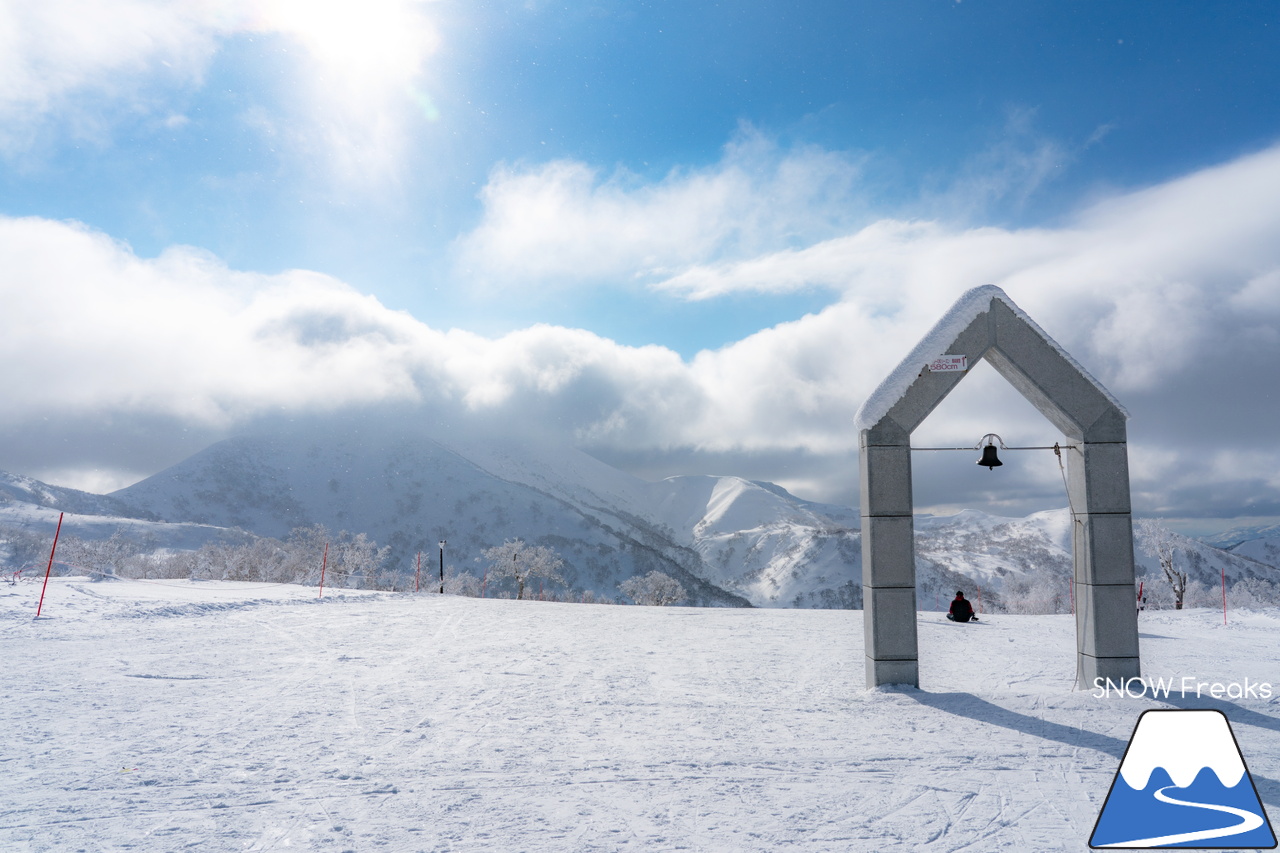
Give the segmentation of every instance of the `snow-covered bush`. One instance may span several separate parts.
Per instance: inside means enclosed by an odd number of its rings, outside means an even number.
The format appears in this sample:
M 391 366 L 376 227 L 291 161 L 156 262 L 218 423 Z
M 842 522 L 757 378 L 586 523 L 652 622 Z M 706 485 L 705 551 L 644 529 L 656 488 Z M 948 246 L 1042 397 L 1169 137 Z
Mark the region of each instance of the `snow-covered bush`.
M 479 597 L 481 593 L 481 580 L 469 572 L 458 573 L 454 567 L 450 566 L 446 576 L 445 591 L 448 594 L 472 597 Z
M 1005 612 L 1017 614 L 1040 615 L 1070 613 L 1072 604 L 1071 600 L 1070 579 L 1056 576 L 1042 576 L 1027 578 L 1018 578 L 1007 583 L 1001 596 Z
M 72 574 L 83 574 L 95 579 L 106 579 L 114 577 L 142 578 L 147 577 L 168 577 L 162 561 L 155 560 L 153 553 L 156 549 L 154 541 L 149 536 L 139 539 L 129 536 L 122 530 L 118 530 L 106 539 L 83 539 L 65 532 L 59 537 L 56 553 L 56 563 L 65 566 Z
M 1227 598 L 1228 606 L 1232 608 L 1257 608 L 1272 607 L 1280 605 L 1280 586 L 1271 581 L 1259 578 L 1244 578 L 1228 588 Z
M 5 566 L 10 572 L 25 569 L 41 569 L 45 567 L 51 545 L 51 538 L 39 535 L 25 528 L 12 526 L 0 527 L 0 543 L 3 543 L 6 556 Z
M 530 545 L 519 539 L 505 541 L 502 545 L 487 549 L 481 553 L 489 563 L 487 578 L 490 585 L 509 578 L 515 582 L 517 599 L 524 599 L 526 586 L 532 578 L 538 578 L 557 583 L 564 583 L 559 571 L 563 565 L 563 561 L 555 551 L 544 546 Z
M 654 569 L 645 575 L 632 577 L 618 586 L 622 592 L 640 605 L 663 606 L 678 604 L 686 600 L 687 594 L 684 588 L 676 579 Z

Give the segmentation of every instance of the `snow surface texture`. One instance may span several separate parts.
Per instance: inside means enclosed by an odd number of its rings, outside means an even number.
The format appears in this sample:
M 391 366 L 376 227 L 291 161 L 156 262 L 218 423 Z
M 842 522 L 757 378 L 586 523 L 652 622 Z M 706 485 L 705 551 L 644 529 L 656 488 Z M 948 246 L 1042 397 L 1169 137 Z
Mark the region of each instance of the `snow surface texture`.
M 315 599 L 315 589 L 235 584 L 54 579 L 40 620 L 33 621 L 39 583 L 0 586 L 0 641 L 11 663 L 0 687 L 7 732 L 1 744 L 0 849 L 7 851 L 547 851 L 1083 851 L 1138 717 L 1146 708 L 1218 708 L 1228 715 L 1261 798 L 1274 816 L 1280 808 L 1280 699 L 1105 698 L 1074 690 L 1072 617 L 1001 617 L 959 627 L 932 613 L 920 613 L 921 690 L 863 690 L 861 612 L 615 607 L 378 594 Z M 1149 676 L 1233 683 L 1280 682 L 1280 612 L 1234 612 L 1227 627 L 1215 611 L 1143 613 L 1140 624 L 1144 670 Z
M 980 315 L 987 311 L 993 299 L 998 299 L 1030 326 L 1070 364 L 1127 417 L 1129 412 L 1104 387 L 1020 308 L 996 285 L 984 285 L 965 292 L 864 402 L 855 415 L 855 426 L 859 431 L 872 428 L 900 401 L 926 366 L 945 354 L 961 333 Z

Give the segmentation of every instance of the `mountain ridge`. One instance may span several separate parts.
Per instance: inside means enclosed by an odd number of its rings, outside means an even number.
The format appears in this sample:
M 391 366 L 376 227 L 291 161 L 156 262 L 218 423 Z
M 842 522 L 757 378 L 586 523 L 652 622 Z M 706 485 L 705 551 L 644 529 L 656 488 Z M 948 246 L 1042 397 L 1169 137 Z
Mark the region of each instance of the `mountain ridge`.
M 536 439 L 441 438 L 429 429 L 363 422 L 336 429 L 329 426 L 287 427 L 221 441 L 146 479 L 104 497 L 48 485 L 17 475 L 0 475 L 0 519 L 47 526 L 60 508 L 77 514 L 67 523 L 99 537 L 114 524 L 151 535 L 164 547 L 189 548 L 236 530 L 283 539 L 293 528 L 314 525 L 364 534 L 391 549 L 393 564 L 403 566 L 444 539 L 451 572 L 478 572 L 479 553 L 512 537 L 554 548 L 564 556 L 569 587 L 616 598 L 621 581 L 657 569 L 685 583 L 695 604 L 779 607 L 861 607 L 861 534 L 855 509 L 804 501 L 778 485 L 730 476 L 682 475 L 655 482 L 640 480 L 565 444 Z M 999 609 L 1004 599 L 1026 602 L 1050 612 L 1064 612 L 1071 603 L 1070 513 L 1062 508 L 1015 519 L 969 510 L 950 516 L 916 516 L 917 602 L 921 609 L 944 609 L 956 589 L 973 590 L 988 608 Z M 1276 578 L 1277 565 L 1180 536 L 1179 543 L 1190 576 L 1208 588 L 1224 570 L 1229 578 Z M 1160 578 L 1159 564 L 1139 546 L 1139 574 Z

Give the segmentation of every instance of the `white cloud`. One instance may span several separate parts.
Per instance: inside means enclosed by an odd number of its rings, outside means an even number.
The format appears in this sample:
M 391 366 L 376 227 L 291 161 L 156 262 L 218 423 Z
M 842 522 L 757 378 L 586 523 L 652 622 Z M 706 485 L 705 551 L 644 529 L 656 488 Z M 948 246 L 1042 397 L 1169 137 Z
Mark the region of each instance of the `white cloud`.
M 677 170 L 650 185 L 622 169 L 610 175 L 577 161 L 556 161 L 534 167 L 498 166 L 480 196 L 485 212 L 481 224 L 458 242 L 458 264 L 464 275 L 503 287 L 566 286 L 613 280 L 643 280 L 665 276 L 710 257 L 746 257 L 837 232 L 862 211 L 849 207 L 860 166 L 848 157 L 810 147 L 784 153 L 750 127 L 743 127 L 718 164 L 703 169 Z
M 439 48 L 439 35 L 426 13 L 429 0 L 197 0 L 114 0 L 110 4 L 79 0 L 0 0 L 0 149 L 12 154 L 28 150 L 50 129 L 106 141 L 114 124 L 124 117 L 153 114 L 169 128 L 185 124 L 185 117 L 175 116 L 158 95 L 162 90 L 199 88 L 216 53 L 227 39 L 248 34 L 286 38 L 298 49 L 287 53 L 297 61 L 291 91 L 281 100 L 285 136 L 310 154 L 320 154 L 337 176 L 355 181 L 387 178 L 401 162 L 411 120 L 422 111 L 415 90 L 427 60 Z
M 387 371 L 383 366 L 386 354 L 405 348 L 420 330 L 409 318 L 382 309 L 376 301 L 324 276 L 298 271 L 270 277 L 230 271 L 209 255 L 187 248 L 174 248 L 152 261 L 138 259 L 127 247 L 75 224 L 30 218 L 0 220 L 0 256 L 5 258 L 6 274 L 0 287 L 6 308 L 0 352 L 5 363 L 26 365 L 3 378 L 7 419 L 99 409 L 159 412 L 202 421 L 225 421 L 263 407 L 310 405 L 328 407 L 404 394 L 414 386 L 404 364 Z
M 325 410 L 370 403 L 431 400 L 464 411 L 484 411 L 562 397 L 572 400 L 576 386 L 588 381 L 622 401 L 630 388 L 647 407 L 684 381 L 685 368 L 677 354 L 659 347 L 625 348 L 585 331 L 539 325 L 493 340 L 462 331 L 439 332 L 330 277 L 302 270 L 266 275 L 232 271 L 208 253 L 176 246 L 154 260 L 140 259 L 127 246 L 80 225 L 35 218 L 0 218 L 0 255 L 7 273 L 0 280 L 0 361 L 25 367 L 0 374 L 1 420 L 12 423 L 41 417 L 115 411 L 170 415 L 204 424 L 229 425 L 269 412 Z M 567 427 L 592 423 L 565 410 Z
M 1276 418 L 1272 364 L 1280 362 L 1280 335 L 1275 324 L 1280 298 L 1280 247 L 1273 225 L 1280 220 L 1280 146 L 1157 186 L 1115 196 L 1087 207 L 1058 228 L 960 228 L 935 221 L 884 220 L 797 248 L 776 233 L 777 250 L 752 252 L 723 244 L 690 226 L 663 231 L 665 223 L 683 221 L 676 211 L 719 209 L 721 177 L 732 173 L 731 158 L 703 176 L 676 175 L 650 186 L 604 181 L 581 165 L 561 164 L 497 176 L 486 195 L 488 218 L 463 244 L 498 258 L 486 270 L 516 283 L 554 275 L 611 286 L 634 275 L 671 271 L 650 281 L 653 289 L 695 300 L 823 287 L 833 292 L 834 305 L 817 314 L 767 330 L 719 350 L 701 353 L 688 366 L 683 392 L 695 387 L 696 413 L 676 422 L 632 416 L 629 430 L 596 427 L 595 440 L 698 447 L 710 451 L 786 451 L 849 454 L 856 446 L 849 420 L 858 403 L 964 289 L 983 283 L 999 284 L 1122 400 L 1134 401 L 1133 434 L 1140 452 L 1163 460 L 1195 453 L 1214 412 L 1233 435 L 1280 468 L 1280 453 L 1269 449 L 1268 426 Z M 1241 468 L 1222 454 L 1192 465 L 1203 491 L 1197 499 L 1191 481 L 1144 468 L 1140 492 L 1192 512 L 1191 500 L 1215 512 L 1239 497 L 1255 506 L 1265 498 L 1237 483 Z M 923 431 L 936 442 L 976 440 L 980 424 L 1038 438 L 1048 425 L 1025 405 L 997 413 L 980 396 L 950 407 Z M 760 202 L 754 199 L 739 204 L 750 219 Z M 766 193 L 772 185 L 762 181 L 742 191 Z M 532 273 L 516 269 L 524 251 Z M 781 214 L 765 226 L 794 222 Z M 757 235 L 752 246 L 769 245 L 769 237 Z
M 135 109 L 149 83 L 159 78 L 176 85 L 196 85 L 216 49 L 216 26 L 212 15 L 198 13 L 194 4 L 120 0 L 108 4 L 75 0 L 0 1 L 0 119 L 0 144 L 11 151 L 31 144 L 39 130 L 39 118 L 57 111 L 70 110 L 69 123 L 84 130 L 102 120 L 101 101 L 122 102 L 126 110 Z
M 1158 187 L 1098 203 L 1060 229 L 956 229 L 930 222 L 879 221 L 847 236 L 737 262 L 694 265 L 654 285 L 659 289 L 699 300 L 739 292 L 783 292 L 816 284 L 840 291 L 842 301 L 887 315 L 881 326 L 909 334 L 940 314 L 962 290 L 983 283 L 997 283 L 1119 392 L 1151 388 L 1227 341 L 1249 334 L 1265 340 L 1275 310 L 1280 251 L 1273 224 L 1280 220 L 1280 146 Z
M 235 271 L 193 248 L 175 248 L 150 261 L 87 227 L 38 219 L 0 219 L 0 300 L 0 359 L 23 368 L 0 373 L 1 423 L 35 425 L 41 418 L 133 413 L 232 427 L 272 413 L 325 410 L 393 401 L 422 404 L 432 412 L 476 414 L 518 430 L 545 429 L 632 454 L 694 448 L 709 454 L 805 454 L 831 460 L 825 495 L 852 488 L 853 413 L 863 399 L 964 289 L 996 282 L 1134 411 L 1135 495 L 1190 516 L 1200 506 L 1280 506 L 1276 487 L 1249 470 L 1280 469 L 1272 435 L 1276 412 L 1274 365 L 1280 362 L 1280 338 L 1275 329 L 1280 250 L 1272 232 L 1280 214 L 1280 148 L 1088 208 L 1062 229 L 960 229 L 933 223 L 884 221 L 806 248 L 767 252 L 739 263 L 689 267 L 661 285 L 694 298 L 819 282 L 837 294 L 830 307 L 686 361 L 663 347 L 626 347 L 583 330 L 538 325 L 494 339 L 460 331 L 440 332 L 329 277 L 299 270 L 271 276 Z M 990 380 L 974 378 L 920 435 L 932 442 L 973 442 L 978 430 L 1039 439 L 1048 424 L 997 396 L 960 393 Z M 681 198 L 694 184 L 676 181 L 653 190 L 591 187 L 558 202 L 585 223 L 606 203 L 646 220 L 654 198 Z M 1052 470 L 1034 482 L 1052 488 Z M 1222 452 L 1202 453 L 1207 438 Z M 602 263 L 600 276 L 618 276 Z

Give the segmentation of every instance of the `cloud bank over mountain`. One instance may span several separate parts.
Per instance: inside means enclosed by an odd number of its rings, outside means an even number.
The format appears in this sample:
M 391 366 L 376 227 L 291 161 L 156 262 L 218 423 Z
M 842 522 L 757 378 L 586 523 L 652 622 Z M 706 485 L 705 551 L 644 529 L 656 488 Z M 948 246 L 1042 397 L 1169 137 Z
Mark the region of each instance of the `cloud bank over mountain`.
M 812 205 L 821 218 L 821 176 L 852 179 L 854 164 L 815 150 L 773 160 L 766 177 L 748 179 L 738 163 L 753 154 L 732 151 L 717 168 L 629 186 L 571 162 L 500 171 L 483 192 L 484 217 L 460 242 L 460 257 L 485 260 L 491 286 L 519 288 L 544 280 L 572 290 L 608 288 L 630 268 L 651 288 L 692 300 L 732 299 L 751 293 L 820 289 L 831 294 L 827 308 L 686 359 L 661 346 L 625 346 L 586 330 L 538 324 L 495 337 L 439 327 L 397 311 L 334 277 L 304 270 L 241 272 L 199 248 L 176 246 L 151 259 L 85 225 L 36 217 L 0 219 L 2 326 L 3 375 L 5 467 L 44 476 L 58 466 L 47 423 L 117 422 L 133 435 L 101 448 L 95 467 L 120 479 L 137 478 L 175 460 L 146 458 L 148 423 L 179 423 L 208 438 L 223 435 L 265 418 L 393 404 L 442 420 L 479 418 L 514 432 L 548 429 L 610 459 L 705 454 L 719 464 L 772 454 L 809 460 L 769 477 L 817 500 L 850 500 L 856 476 L 856 438 L 851 417 L 865 396 L 962 291 L 976 284 L 997 283 L 1130 408 L 1136 503 L 1140 511 L 1171 515 L 1264 516 L 1280 513 L 1280 452 L 1272 444 L 1274 365 L 1280 362 L 1280 249 L 1273 230 L 1280 212 L 1280 146 L 1160 185 L 1102 198 L 1057 226 L 1011 229 L 885 218 L 797 248 L 781 246 L 789 223 Z M 1048 423 L 979 370 L 921 431 L 920 441 L 971 442 L 989 430 L 1013 439 L 1051 437 Z M 732 235 L 712 222 L 705 233 L 682 234 L 680 216 L 696 222 L 717 197 L 722 207 L 756 209 Z M 1028 510 L 1049 505 L 1056 470 L 1006 478 Z M 611 242 L 580 226 L 620 212 L 628 224 Z M 795 205 L 769 205 L 781 185 L 795 185 Z M 982 493 L 956 482 L 954 500 L 982 499 Z M 534 246 L 530 274 L 515 271 Z M 555 216 L 527 214 L 550 205 Z

